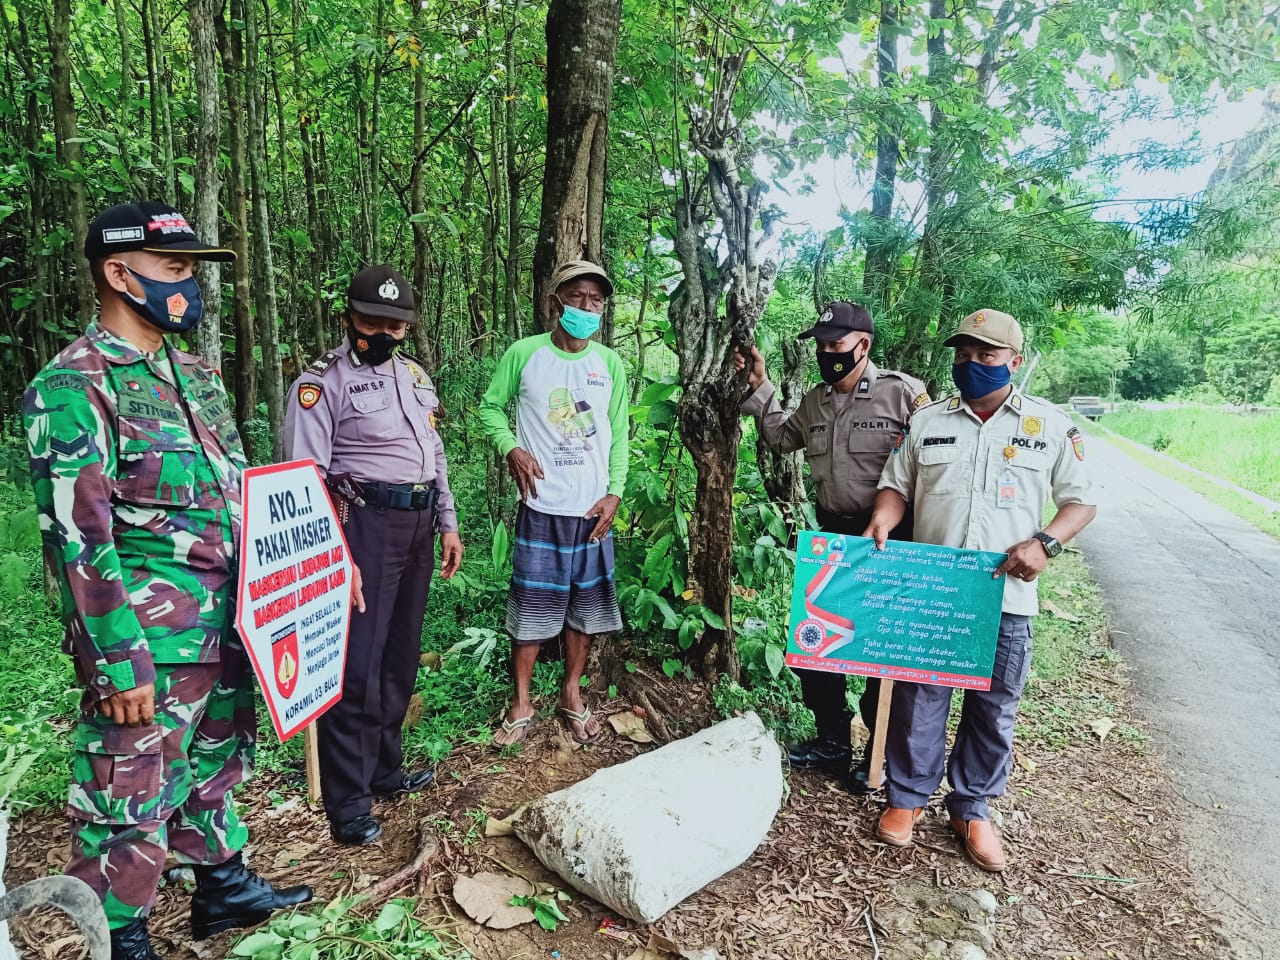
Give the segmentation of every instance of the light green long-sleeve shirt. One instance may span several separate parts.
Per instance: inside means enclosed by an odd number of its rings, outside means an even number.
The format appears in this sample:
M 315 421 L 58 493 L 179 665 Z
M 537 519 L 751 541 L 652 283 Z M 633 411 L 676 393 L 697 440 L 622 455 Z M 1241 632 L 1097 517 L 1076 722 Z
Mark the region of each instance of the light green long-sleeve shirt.
M 517 446 L 534 455 L 546 476 L 537 482 L 537 496 L 529 498 L 529 506 L 545 514 L 581 517 L 605 494 L 623 495 L 628 467 L 628 386 L 624 363 L 614 351 L 592 340 L 582 352 L 570 353 L 556 347 L 547 333 L 519 340 L 506 351 L 480 404 L 479 416 L 486 435 L 504 457 Z M 516 426 L 513 434 L 505 407 L 516 397 Z

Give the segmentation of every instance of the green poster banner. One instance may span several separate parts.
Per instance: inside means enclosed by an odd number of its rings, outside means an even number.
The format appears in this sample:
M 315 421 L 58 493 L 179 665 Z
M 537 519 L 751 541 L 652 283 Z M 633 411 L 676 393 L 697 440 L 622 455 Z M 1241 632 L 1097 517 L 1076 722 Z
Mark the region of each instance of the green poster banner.
M 993 579 L 992 574 L 1005 560 L 1005 554 L 891 540 L 879 551 L 870 538 L 807 531 L 799 533 L 786 660 L 793 667 L 979 690 L 990 690 L 1005 578 Z

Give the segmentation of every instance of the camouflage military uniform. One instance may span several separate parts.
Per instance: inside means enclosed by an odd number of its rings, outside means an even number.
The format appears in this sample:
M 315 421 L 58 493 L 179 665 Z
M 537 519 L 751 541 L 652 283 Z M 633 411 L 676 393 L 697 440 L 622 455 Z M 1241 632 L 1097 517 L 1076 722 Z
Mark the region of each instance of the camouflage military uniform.
M 64 651 L 72 657 L 84 691 L 76 734 L 72 785 L 66 811 L 72 827 L 72 856 L 67 872 L 88 882 L 101 896 L 113 930 L 150 912 L 167 851 L 188 863 L 222 863 L 243 846 L 248 833 L 235 814 L 230 791 L 250 775 L 255 727 L 251 671 L 232 624 L 235 554 L 240 522 L 240 474 L 246 462 L 221 377 L 196 357 L 169 347 L 161 363 L 95 323 L 36 376 L 25 394 L 24 415 L 42 536 L 58 570 L 65 628 Z M 148 683 L 156 684 L 155 723 L 133 728 L 117 725 L 97 709 L 102 698 Z

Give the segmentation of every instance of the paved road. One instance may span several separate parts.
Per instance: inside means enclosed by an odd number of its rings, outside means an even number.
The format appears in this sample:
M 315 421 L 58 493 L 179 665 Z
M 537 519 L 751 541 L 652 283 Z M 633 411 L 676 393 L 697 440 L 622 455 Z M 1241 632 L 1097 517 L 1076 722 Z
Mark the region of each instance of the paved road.
M 1140 711 L 1150 723 L 1157 746 L 1168 758 L 1175 787 L 1188 803 L 1193 862 L 1207 883 L 1202 895 L 1208 906 L 1236 917 L 1228 927 L 1241 957 L 1280 958 L 1280 705 L 1280 543 L 1197 494 L 1133 461 L 1117 448 L 1090 435 L 1088 454 L 1102 488 L 1097 519 L 1079 541 L 1104 591 L 1116 646 L 1132 667 Z

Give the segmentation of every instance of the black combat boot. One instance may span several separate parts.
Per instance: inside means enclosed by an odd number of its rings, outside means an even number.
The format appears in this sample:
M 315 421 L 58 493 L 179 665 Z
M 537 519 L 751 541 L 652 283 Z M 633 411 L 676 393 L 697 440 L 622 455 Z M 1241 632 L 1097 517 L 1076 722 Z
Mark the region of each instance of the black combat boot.
M 163 960 L 152 947 L 147 927 L 147 919 L 143 917 L 134 920 L 125 926 L 110 931 L 111 951 L 111 960 Z
M 197 865 L 193 867 L 197 887 L 191 902 L 191 927 L 193 940 L 201 940 L 230 929 L 254 925 L 266 919 L 273 911 L 311 901 L 313 890 L 305 885 L 278 889 L 244 866 L 242 855 L 238 852 L 225 862 L 217 865 Z

